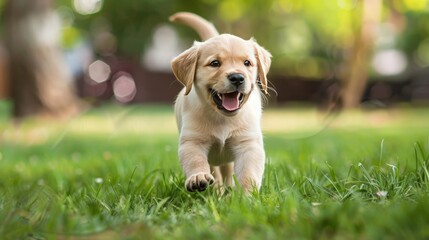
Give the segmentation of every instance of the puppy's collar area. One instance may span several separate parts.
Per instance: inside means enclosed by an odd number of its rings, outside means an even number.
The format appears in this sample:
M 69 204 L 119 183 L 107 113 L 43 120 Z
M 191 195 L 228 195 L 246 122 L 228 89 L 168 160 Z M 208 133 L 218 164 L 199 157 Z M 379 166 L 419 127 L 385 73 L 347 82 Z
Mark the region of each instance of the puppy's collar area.
M 210 88 L 209 91 L 214 102 L 217 105 L 218 109 L 222 110 L 228 113 L 233 113 L 239 110 L 242 104 L 245 97 L 245 94 L 241 93 L 237 91 L 228 93 L 220 93 Z

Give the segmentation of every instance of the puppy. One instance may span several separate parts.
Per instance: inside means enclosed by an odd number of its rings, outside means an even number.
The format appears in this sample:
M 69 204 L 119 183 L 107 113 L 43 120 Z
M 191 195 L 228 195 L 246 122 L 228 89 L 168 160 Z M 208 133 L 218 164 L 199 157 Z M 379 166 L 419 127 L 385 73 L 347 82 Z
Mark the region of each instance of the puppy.
M 176 120 L 180 134 L 179 141 L 179 160 L 186 177 L 185 186 L 188 191 L 203 191 L 210 185 L 214 183 L 219 186 L 234 186 L 233 173 L 245 192 L 249 193 L 260 188 L 264 170 L 265 154 L 260 124 L 262 109 L 261 100 L 262 92 L 267 93 L 267 74 L 271 64 L 271 56 L 269 52 L 256 43 L 253 39 L 247 40 L 228 34 L 219 34 L 212 24 L 197 15 L 190 13 L 180 12 L 170 17 L 171 21 L 184 23 L 197 31 L 204 42 L 195 42 L 193 46 L 174 58 L 171 63 L 173 72 L 178 81 L 184 85 L 184 89 L 179 93 L 175 105 Z

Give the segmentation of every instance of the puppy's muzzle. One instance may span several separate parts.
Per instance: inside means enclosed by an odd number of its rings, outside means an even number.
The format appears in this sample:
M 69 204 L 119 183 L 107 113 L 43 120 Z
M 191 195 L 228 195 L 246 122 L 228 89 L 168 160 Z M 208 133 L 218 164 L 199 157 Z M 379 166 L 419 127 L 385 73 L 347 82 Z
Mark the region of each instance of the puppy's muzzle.
M 235 89 L 231 92 L 218 92 L 211 88 L 209 88 L 209 91 L 213 100 L 217 107 L 229 116 L 235 115 L 241 107 L 248 94 L 243 94 L 243 87 L 245 82 L 245 78 L 243 74 L 239 73 L 233 73 L 228 75 L 227 74 L 227 78 Z
M 232 84 L 238 88 L 240 86 L 244 83 L 245 79 L 243 75 L 239 73 L 234 73 L 227 76 L 228 79 L 231 83 Z

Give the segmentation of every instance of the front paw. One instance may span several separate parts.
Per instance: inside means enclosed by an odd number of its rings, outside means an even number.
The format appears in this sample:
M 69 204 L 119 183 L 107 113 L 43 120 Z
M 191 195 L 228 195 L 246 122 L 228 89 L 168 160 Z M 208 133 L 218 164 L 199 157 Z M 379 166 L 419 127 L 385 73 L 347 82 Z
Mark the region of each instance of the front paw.
M 214 177 L 209 173 L 198 173 L 192 175 L 186 179 L 185 184 L 186 189 L 191 192 L 198 191 L 204 191 L 208 186 L 213 184 L 215 181 Z

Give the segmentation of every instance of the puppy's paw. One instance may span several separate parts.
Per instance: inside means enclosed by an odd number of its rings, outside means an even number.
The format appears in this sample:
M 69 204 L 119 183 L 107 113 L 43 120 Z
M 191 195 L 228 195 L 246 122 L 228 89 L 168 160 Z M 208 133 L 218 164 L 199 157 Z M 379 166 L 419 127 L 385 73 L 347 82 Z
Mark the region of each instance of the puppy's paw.
M 214 177 L 209 173 L 198 173 L 192 175 L 186 179 L 185 184 L 186 189 L 191 192 L 198 191 L 204 191 L 208 186 L 213 184 L 215 181 Z

